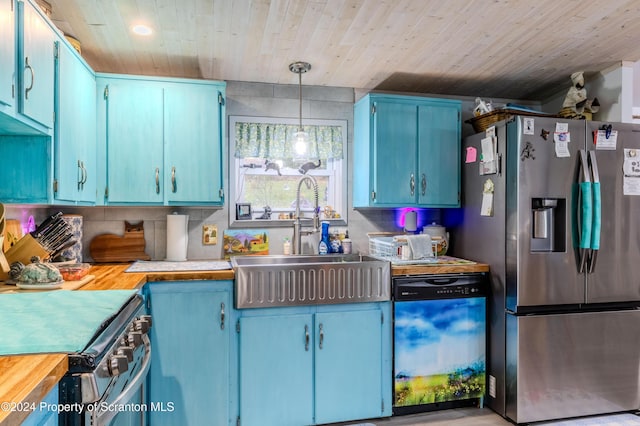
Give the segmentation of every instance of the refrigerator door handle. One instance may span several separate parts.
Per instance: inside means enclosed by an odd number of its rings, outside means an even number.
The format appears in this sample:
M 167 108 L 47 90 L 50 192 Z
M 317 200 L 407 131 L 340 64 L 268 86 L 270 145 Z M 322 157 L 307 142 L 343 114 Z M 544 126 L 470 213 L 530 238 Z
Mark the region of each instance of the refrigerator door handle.
M 586 151 L 579 150 L 581 175 L 578 176 L 578 196 L 577 215 L 579 239 L 578 246 L 580 255 L 579 258 L 579 273 L 586 272 L 587 260 L 590 256 L 592 221 L 592 188 L 591 177 L 589 171 Z
M 592 274 L 595 270 L 596 261 L 600 243 L 601 229 L 601 215 L 602 211 L 601 198 L 601 190 L 599 176 L 596 153 L 595 151 L 589 151 L 590 168 L 592 176 L 593 218 L 591 236 L 591 245 L 590 243 L 591 254 L 588 272 Z

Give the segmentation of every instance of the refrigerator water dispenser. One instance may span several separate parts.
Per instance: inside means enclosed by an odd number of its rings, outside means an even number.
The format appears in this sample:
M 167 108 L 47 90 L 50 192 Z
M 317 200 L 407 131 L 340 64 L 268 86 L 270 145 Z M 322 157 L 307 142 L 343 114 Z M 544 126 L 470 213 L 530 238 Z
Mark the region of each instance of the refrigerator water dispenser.
M 565 206 L 566 204 L 565 199 L 547 198 L 532 198 L 532 205 L 531 238 L 531 252 L 546 252 L 565 251 L 565 242 L 564 238 L 565 232 Z

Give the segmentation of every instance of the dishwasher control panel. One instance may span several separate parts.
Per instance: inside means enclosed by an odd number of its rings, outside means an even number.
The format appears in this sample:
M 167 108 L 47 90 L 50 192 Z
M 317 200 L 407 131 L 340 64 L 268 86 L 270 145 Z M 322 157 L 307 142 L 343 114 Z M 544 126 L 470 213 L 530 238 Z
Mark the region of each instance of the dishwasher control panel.
M 486 297 L 488 293 L 487 285 L 487 279 L 485 274 L 444 274 L 440 275 L 420 276 L 397 278 L 392 279 L 394 301 L 443 299 L 454 298 L 479 297 Z

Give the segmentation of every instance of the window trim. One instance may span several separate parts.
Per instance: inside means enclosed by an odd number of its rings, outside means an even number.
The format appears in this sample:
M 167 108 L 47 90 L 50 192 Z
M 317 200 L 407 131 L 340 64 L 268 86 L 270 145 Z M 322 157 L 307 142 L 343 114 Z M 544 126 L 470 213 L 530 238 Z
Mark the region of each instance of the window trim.
M 229 184 L 228 191 L 228 206 L 229 228 L 249 228 L 253 227 L 270 228 L 287 228 L 292 226 L 293 219 L 278 219 L 264 220 L 260 219 L 242 220 L 237 220 L 235 212 L 238 196 L 238 180 L 235 153 L 235 126 L 237 122 L 247 122 L 277 124 L 298 124 L 300 119 L 292 118 L 253 116 L 236 116 L 230 115 L 227 134 L 228 140 L 228 180 Z M 347 196 L 348 190 L 348 120 L 305 119 L 303 125 L 323 125 L 340 126 L 342 130 L 343 142 L 343 148 L 342 165 L 339 178 L 344 182 L 340 187 L 340 193 L 335 195 L 342 200 L 342 218 L 329 220 L 333 226 L 346 226 L 348 222 L 348 200 Z M 311 170 L 308 174 L 313 174 Z

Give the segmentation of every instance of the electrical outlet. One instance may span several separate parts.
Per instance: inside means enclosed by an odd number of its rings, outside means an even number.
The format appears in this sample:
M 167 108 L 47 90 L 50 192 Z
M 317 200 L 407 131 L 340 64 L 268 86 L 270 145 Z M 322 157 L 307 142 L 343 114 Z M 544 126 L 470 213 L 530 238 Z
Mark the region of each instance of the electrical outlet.
M 202 245 L 217 245 L 217 229 L 218 231 L 217 225 L 208 225 L 204 224 L 202 228 Z

